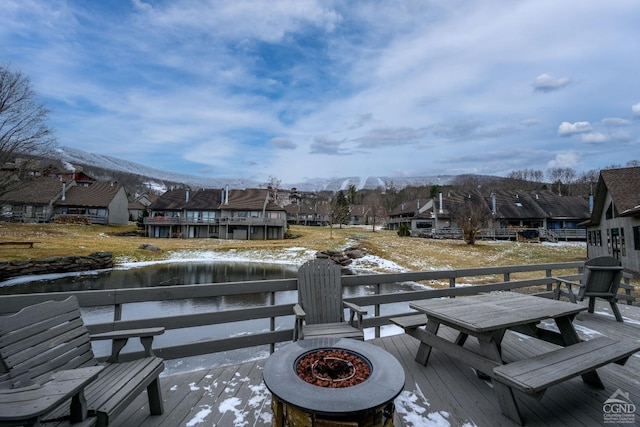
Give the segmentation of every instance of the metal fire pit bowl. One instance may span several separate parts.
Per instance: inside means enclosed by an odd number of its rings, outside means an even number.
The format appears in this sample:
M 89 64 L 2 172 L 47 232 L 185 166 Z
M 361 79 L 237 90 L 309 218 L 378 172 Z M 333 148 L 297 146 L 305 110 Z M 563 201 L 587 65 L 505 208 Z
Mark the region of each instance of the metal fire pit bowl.
M 402 391 L 405 380 L 404 369 L 392 355 L 377 346 L 361 341 L 344 338 L 318 338 L 293 342 L 275 351 L 266 361 L 263 373 L 264 383 L 273 395 L 285 403 L 309 413 L 331 418 L 342 417 L 368 411 L 393 401 Z M 339 388 L 322 387 L 308 383 L 298 376 L 296 369 L 297 361 L 303 356 L 315 350 L 323 350 L 340 349 L 360 356 L 370 365 L 371 373 L 367 379 L 360 383 L 349 387 Z

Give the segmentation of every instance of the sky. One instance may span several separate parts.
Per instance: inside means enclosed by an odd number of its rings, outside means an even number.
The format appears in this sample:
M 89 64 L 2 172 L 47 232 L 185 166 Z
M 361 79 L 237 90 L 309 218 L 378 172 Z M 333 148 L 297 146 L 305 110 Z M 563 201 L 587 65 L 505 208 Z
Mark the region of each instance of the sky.
M 586 1 L 564 0 L 463 1 L 457 0 L 263 0 L 165 0 L 1 0 L 0 5 L 0 62 L 27 75 L 40 101 L 50 110 L 48 123 L 55 131 L 59 145 L 136 162 L 162 170 L 214 178 L 240 178 L 268 182 L 272 177 L 286 184 L 321 178 L 381 176 L 392 177 L 474 174 L 505 176 L 513 170 L 571 168 L 580 173 L 640 159 L 640 3 L 636 0 Z

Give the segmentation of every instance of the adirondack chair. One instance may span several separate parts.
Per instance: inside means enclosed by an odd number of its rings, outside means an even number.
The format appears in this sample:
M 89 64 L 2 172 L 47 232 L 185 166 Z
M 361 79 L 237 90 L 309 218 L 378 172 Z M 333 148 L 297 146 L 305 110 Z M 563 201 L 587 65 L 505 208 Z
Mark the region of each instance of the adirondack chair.
M 304 338 L 331 337 L 343 337 L 364 340 L 362 320 L 367 311 L 353 303 L 343 301 L 341 280 L 340 267 L 327 259 L 314 259 L 302 265 L 298 272 L 298 303 L 294 305 L 295 323 L 293 341 L 300 340 Z M 350 309 L 350 316 L 349 321 L 344 321 L 344 308 Z
M 164 332 L 163 327 L 108 332 L 90 336 L 81 316 L 77 298 L 73 296 L 61 301 L 48 301 L 27 307 L 12 315 L 0 317 L 0 425 L 39 425 L 43 421 L 69 420 L 73 423 L 81 423 L 83 427 L 89 425 L 107 426 L 146 389 L 151 414 L 158 415 L 163 413 L 163 404 L 158 377 L 164 368 L 163 359 L 154 356 L 151 348 L 153 337 Z M 131 361 L 122 361 L 119 353 L 129 338 L 139 337 L 144 349 L 144 356 Z M 111 355 L 104 364 L 95 359 L 90 343 L 91 339 L 113 339 Z
M 607 256 L 599 257 L 593 258 L 585 262 L 583 276 L 580 282 L 576 282 L 560 278 L 555 278 L 557 286 L 554 292 L 554 296 L 557 300 L 562 296 L 567 296 L 571 302 L 581 301 L 588 297 L 589 298 L 588 309 L 588 313 L 593 313 L 595 305 L 595 298 L 601 298 L 608 301 L 617 321 L 624 322 L 617 305 L 617 294 L 623 272 L 623 268 L 619 260 L 613 257 Z M 575 286 L 578 289 L 576 294 L 574 290 Z

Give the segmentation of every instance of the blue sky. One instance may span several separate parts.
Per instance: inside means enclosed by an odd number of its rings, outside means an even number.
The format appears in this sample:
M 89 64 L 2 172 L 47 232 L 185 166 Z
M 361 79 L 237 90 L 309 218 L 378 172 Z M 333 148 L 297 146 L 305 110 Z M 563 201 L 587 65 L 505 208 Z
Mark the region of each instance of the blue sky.
M 30 76 L 33 88 L 51 111 L 50 122 L 61 145 L 133 161 L 164 170 L 210 177 L 255 179 L 266 183 L 270 176 L 291 184 L 309 179 L 355 176 L 407 176 L 472 173 L 504 176 L 512 170 L 569 167 L 579 172 L 640 160 L 640 4 L 637 0 L 586 1 L 562 0 L 405 1 L 235 0 L 147 0 L 3 0 L 0 4 L 0 60 Z

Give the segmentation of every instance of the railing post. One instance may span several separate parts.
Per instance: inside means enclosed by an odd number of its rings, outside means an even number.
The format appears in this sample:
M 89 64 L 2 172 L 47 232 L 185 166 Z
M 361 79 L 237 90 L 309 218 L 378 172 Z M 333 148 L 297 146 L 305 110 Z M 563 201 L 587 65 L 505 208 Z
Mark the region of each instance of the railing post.
M 379 317 L 381 313 L 380 306 L 380 304 L 375 304 L 374 309 L 375 317 Z M 381 327 L 377 325 L 374 329 L 374 334 L 375 338 L 379 338 L 380 336 Z M 376 284 L 376 295 L 380 295 L 380 283 Z
M 275 305 L 275 291 L 271 291 L 269 294 L 269 303 L 271 306 Z M 274 332 L 275 330 L 275 317 L 271 316 L 273 317 L 270 317 L 270 332 Z M 270 354 L 274 352 L 275 350 L 275 343 L 271 341 L 270 346 Z

